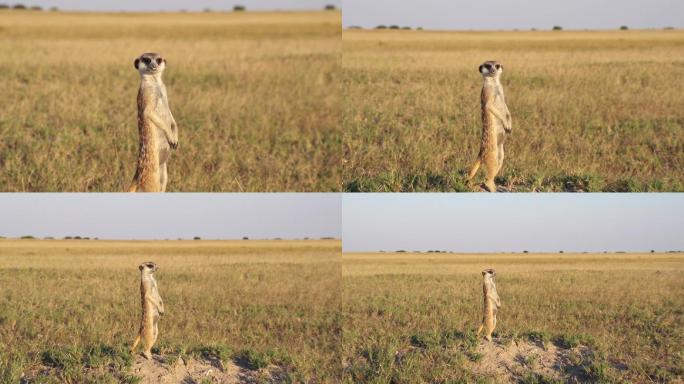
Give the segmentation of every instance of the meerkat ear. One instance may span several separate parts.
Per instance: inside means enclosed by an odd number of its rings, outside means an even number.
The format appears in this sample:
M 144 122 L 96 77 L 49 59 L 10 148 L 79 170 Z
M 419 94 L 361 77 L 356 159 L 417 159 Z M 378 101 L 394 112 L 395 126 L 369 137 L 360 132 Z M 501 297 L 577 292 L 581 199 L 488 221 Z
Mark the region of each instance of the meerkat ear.
M 134 65 L 135 69 L 139 69 L 138 67 L 140 60 L 141 59 L 137 58 L 134 61 Z
M 481 73 L 482 73 L 483 64 L 482 66 L 481 64 L 478 68 L 478 72 Z
M 142 264 L 140 265 L 139 266 L 139 270 L 141 270 L 142 271 L 144 267 L 144 265 Z

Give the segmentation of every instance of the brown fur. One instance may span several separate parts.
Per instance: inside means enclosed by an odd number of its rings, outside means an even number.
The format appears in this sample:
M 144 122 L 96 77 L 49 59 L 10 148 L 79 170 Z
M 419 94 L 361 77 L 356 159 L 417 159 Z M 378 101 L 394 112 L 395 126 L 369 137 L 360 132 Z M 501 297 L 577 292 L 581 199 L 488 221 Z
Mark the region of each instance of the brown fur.
M 482 272 L 483 278 L 483 285 L 484 303 L 482 324 L 477 331 L 477 335 L 478 337 L 486 326 L 485 338 L 489 341 L 492 340 L 491 336 L 496 326 L 498 309 L 501 307 L 501 303 L 494 280 L 495 272 L 493 269 L 487 269 Z
M 138 334 L 131 348 L 131 353 L 135 353 L 137 346 L 142 339 L 143 345 L 143 354 L 147 359 L 151 359 L 151 350 L 158 337 L 158 323 L 160 316 L 164 314 L 164 305 L 158 290 L 156 281 L 153 274 L 158 268 L 156 264 L 152 262 L 146 262 L 139 266 L 141 273 L 141 285 L 140 285 L 142 309 L 141 323 Z
M 482 163 L 486 173 L 485 187 L 491 192 L 497 191 L 494 179 L 499 172 L 503 164 L 504 154 L 503 143 L 504 145 L 505 134 L 510 133 L 512 128 L 511 116 L 506 104 L 502 87 L 499 80 L 504 67 L 495 61 L 487 61 L 479 67 L 484 79 L 484 83 L 481 93 L 481 116 L 483 129 L 482 133 L 480 150 L 465 182 L 469 185 Z
M 177 125 L 169 109 L 165 86 L 162 81 L 161 77 L 166 65 L 166 60 L 156 53 L 147 53 L 135 60 L 134 64 L 141 74 L 141 83 L 137 98 L 139 141 L 139 151 L 135 175 L 128 192 L 165 192 L 168 177 L 167 172 L 167 164 L 171 150 L 177 148 L 178 138 Z M 145 63 L 144 59 L 151 60 L 149 64 Z M 158 60 L 161 64 L 157 65 Z

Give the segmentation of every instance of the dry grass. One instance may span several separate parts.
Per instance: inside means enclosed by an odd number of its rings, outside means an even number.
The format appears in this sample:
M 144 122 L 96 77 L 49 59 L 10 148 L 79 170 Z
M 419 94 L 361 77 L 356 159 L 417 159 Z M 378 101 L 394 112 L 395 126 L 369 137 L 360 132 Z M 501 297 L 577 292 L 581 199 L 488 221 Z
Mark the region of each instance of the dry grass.
M 507 139 L 505 164 L 497 182 L 515 191 L 683 191 L 684 147 L 684 96 L 678 83 L 684 75 L 684 30 L 662 31 L 566 32 L 438 32 L 404 31 L 343 31 L 343 67 L 344 189 L 350 191 L 468 191 L 461 179 L 478 152 L 481 132 L 479 96 L 482 80 L 477 68 L 484 60 L 495 59 L 503 63 L 505 68 L 502 80 L 513 119 L 513 134 Z
M 126 349 L 132 341 L 139 323 L 139 262 L 153 260 L 160 265 L 157 278 L 167 312 L 160 322 L 159 353 L 168 358 L 209 353 L 255 367 L 275 364 L 284 368 L 290 380 L 296 382 L 332 382 L 339 377 L 339 333 L 340 241 L 161 241 L 149 242 L 0 240 L 0 382 L 17 382 L 21 375 L 46 365 L 59 368 L 61 376 L 49 379 L 58 382 L 135 382 L 129 371 L 132 360 Z
M 474 352 L 478 343 L 474 338 L 474 332 L 481 319 L 482 303 L 481 270 L 490 266 L 497 270 L 497 283 L 502 302 L 496 334 L 505 341 L 527 338 L 568 345 L 585 344 L 594 350 L 594 359 L 583 367 L 586 380 L 598 382 L 676 382 L 684 376 L 684 364 L 681 348 L 684 343 L 684 312 L 684 256 L 680 254 L 536 254 L 516 255 L 492 254 L 483 255 L 433 254 L 343 254 L 343 350 L 344 382 L 395 383 L 430 382 L 490 382 L 469 369 L 471 362 L 483 358 Z M 395 352 L 417 347 L 420 352 L 409 354 L 400 361 L 395 360 Z M 538 377 L 531 376 L 522 382 L 547 382 Z
M 171 106 L 180 128 L 180 146 L 169 163 L 170 191 L 332 191 L 341 189 L 339 60 L 341 49 L 339 12 L 221 13 L 193 14 L 91 14 L 0 11 L 0 90 L 0 174 L 0 191 L 122 191 L 132 180 L 138 148 L 135 98 L 140 77 L 131 64 L 141 52 L 158 51 L 165 55 L 169 63 L 165 77 Z

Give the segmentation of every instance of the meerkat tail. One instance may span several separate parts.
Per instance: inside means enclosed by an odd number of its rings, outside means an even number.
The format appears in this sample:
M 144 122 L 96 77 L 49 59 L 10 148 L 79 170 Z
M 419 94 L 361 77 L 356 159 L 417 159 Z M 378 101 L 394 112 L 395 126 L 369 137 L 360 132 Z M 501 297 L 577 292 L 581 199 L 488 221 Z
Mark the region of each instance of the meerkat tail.
M 477 172 L 479 168 L 481 163 L 481 159 L 479 155 L 478 156 L 478 157 L 472 166 L 470 171 L 466 180 L 466 183 L 469 183 L 475 175 Z
M 141 340 L 140 334 L 139 332 L 130 350 L 132 352 L 130 353 L 135 353 L 136 348 Z

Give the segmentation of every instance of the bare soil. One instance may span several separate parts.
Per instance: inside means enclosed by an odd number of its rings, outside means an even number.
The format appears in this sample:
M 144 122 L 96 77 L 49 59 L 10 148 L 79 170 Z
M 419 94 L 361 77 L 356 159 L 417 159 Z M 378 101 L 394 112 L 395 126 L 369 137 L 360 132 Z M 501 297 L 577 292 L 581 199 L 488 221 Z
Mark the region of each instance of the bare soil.
M 581 345 L 573 348 L 565 349 L 550 343 L 535 342 L 523 340 L 513 341 L 494 338 L 492 342 L 484 341 L 478 345 L 476 351 L 480 358 L 475 362 L 470 363 L 473 371 L 476 375 L 494 379 L 498 382 L 515 383 L 529 376 L 535 376 L 567 383 L 579 383 L 585 381 L 585 371 L 583 367 L 591 361 L 593 354 L 590 348 Z

